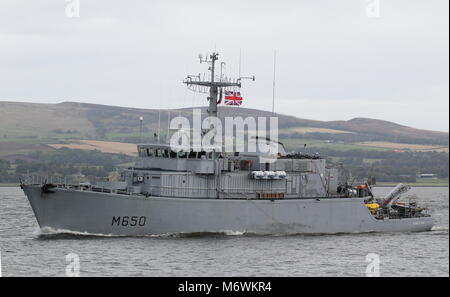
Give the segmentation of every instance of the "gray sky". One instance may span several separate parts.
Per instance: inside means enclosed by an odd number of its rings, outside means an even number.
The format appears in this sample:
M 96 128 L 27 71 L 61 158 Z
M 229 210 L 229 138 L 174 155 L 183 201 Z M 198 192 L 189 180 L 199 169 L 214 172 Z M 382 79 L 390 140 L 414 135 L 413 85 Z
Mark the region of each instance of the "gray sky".
M 272 98 L 273 50 L 277 50 L 276 112 L 317 120 L 346 120 L 356 117 L 367 117 L 387 120 L 418 128 L 448 131 L 449 121 L 449 0 L 379 0 L 380 13 L 378 18 L 373 16 L 374 0 L 228 1 L 147 1 L 80 0 L 80 17 L 68 18 L 65 10 L 69 3 L 64 0 L 0 0 L 0 100 L 52 103 L 74 101 L 145 108 L 166 108 L 206 105 L 206 99 L 203 95 L 190 92 L 180 83 L 187 74 L 196 74 L 207 69 L 197 59 L 198 54 L 218 50 L 223 61 L 227 62 L 226 74 L 237 77 L 240 48 L 242 52 L 241 75 L 256 75 L 256 82 L 246 82 L 242 90 L 245 107 L 271 110 Z

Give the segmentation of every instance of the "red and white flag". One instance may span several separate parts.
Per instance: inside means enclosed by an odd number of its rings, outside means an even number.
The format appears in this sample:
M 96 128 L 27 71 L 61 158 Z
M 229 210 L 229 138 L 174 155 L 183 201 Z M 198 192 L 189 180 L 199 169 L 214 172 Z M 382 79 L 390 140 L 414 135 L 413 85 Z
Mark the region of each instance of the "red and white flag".
M 229 105 L 240 106 L 242 103 L 243 99 L 241 96 L 240 92 L 225 91 L 225 105 Z

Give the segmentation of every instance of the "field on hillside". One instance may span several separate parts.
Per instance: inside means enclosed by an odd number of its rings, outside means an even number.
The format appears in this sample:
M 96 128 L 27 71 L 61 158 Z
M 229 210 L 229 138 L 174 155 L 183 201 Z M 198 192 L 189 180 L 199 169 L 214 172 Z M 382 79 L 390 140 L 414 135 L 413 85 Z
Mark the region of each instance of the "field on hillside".
M 106 153 L 122 153 L 131 156 L 136 156 L 136 144 L 113 141 L 83 140 L 73 139 L 61 139 L 65 143 L 58 143 L 56 138 L 51 139 L 27 138 L 18 138 L 16 139 L 10 139 L 9 143 L 6 139 L 0 139 L 0 156 L 23 154 L 38 150 L 45 151 L 53 149 L 66 148 L 88 150 L 97 150 Z M 287 151 L 298 150 L 303 151 L 306 143 L 306 150 L 323 149 L 329 149 L 341 151 L 359 150 L 370 151 L 386 151 L 403 150 L 423 152 L 433 151 L 440 152 L 449 152 L 448 147 L 425 145 L 402 144 L 398 143 L 384 142 L 348 143 L 310 139 L 293 138 L 279 140 L 285 144 Z
M 131 156 L 136 156 L 137 154 L 136 144 L 123 143 L 117 142 L 105 141 L 85 140 L 81 140 L 76 142 L 67 144 L 49 144 L 49 146 L 56 149 L 65 148 L 73 149 L 90 150 L 97 150 L 101 152 L 108 153 L 125 154 Z
M 306 139 L 296 138 L 291 138 L 287 139 L 279 139 L 285 145 L 286 149 L 291 150 L 300 149 L 301 151 L 305 143 L 308 149 L 319 148 L 325 148 L 335 150 L 345 151 L 354 150 L 377 151 L 387 151 L 392 150 L 388 148 L 380 147 L 365 146 L 358 143 L 331 142 L 326 141 L 322 140 Z
M 449 147 L 445 146 L 426 145 L 410 144 L 397 143 L 389 142 L 361 142 L 363 143 L 358 143 L 357 145 L 369 147 L 380 148 L 390 149 L 395 150 L 408 150 L 422 152 L 428 151 L 445 152 L 449 152 Z
M 281 133 L 297 133 L 301 134 L 312 133 L 331 133 L 338 134 L 349 133 L 353 133 L 353 132 L 341 130 L 331 129 L 327 128 L 311 127 L 292 127 L 294 128 L 290 128 L 282 129 L 278 132 Z

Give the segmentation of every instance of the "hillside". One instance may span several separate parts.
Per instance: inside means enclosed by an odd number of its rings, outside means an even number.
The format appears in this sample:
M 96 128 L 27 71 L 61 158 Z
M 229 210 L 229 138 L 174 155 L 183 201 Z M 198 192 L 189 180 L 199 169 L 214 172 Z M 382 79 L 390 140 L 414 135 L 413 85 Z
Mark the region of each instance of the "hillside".
M 66 102 L 58 104 L 44 104 L 5 102 L 0 102 L 0 138 L 2 142 L 9 142 L 18 139 L 22 140 L 40 138 L 43 142 L 68 139 L 88 139 L 136 142 L 139 136 L 139 117 L 144 116 L 143 128 L 144 138 L 151 139 L 153 134 L 157 132 L 159 115 L 161 120 L 161 135 L 165 134 L 169 113 L 171 118 L 178 115 L 191 116 L 192 108 L 159 111 L 154 109 L 139 109 L 71 102 Z M 280 138 L 293 139 L 305 139 L 328 140 L 347 143 L 370 142 L 381 141 L 399 143 L 441 146 L 448 146 L 448 133 L 423 130 L 413 128 L 386 121 L 363 118 L 357 118 L 346 121 L 318 121 L 277 114 L 279 118 Z M 221 106 L 219 112 L 221 117 L 230 116 L 271 116 L 270 112 L 252 109 Z M 201 109 L 205 112 L 205 108 Z
M 154 142 L 154 133 L 158 132 L 158 118 L 161 125 L 161 141 L 165 142 L 169 113 L 171 118 L 182 114 L 190 119 L 193 109 L 165 110 L 138 109 L 70 102 L 55 104 L 40 104 L 5 102 L 0 102 L 0 183 L 16 182 L 21 174 L 30 173 L 45 175 L 72 176 L 106 177 L 114 173 L 116 167 L 130 166 L 136 154 L 136 144 L 140 139 L 139 116 L 144 117 L 142 141 L 147 142 Z M 417 173 L 434 173 L 448 185 L 448 133 L 420 130 L 385 121 L 371 119 L 357 118 L 347 121 L 318 121 L 299 118 L 293 116 L 279 115 L 279 137 L 288 150 L 299 150 L 309 152 L 319 153 L 332 162 L 342 164 L 356 177 L 363 179 L 369 176 L 375 176 L 379 182 L 415 182 Z M 219 117 L 272 116 L 270 112 L 244 108 L 235 108 L 220 106 Z M 202 112 L 206 114 L 206 109 L 202 107 Z

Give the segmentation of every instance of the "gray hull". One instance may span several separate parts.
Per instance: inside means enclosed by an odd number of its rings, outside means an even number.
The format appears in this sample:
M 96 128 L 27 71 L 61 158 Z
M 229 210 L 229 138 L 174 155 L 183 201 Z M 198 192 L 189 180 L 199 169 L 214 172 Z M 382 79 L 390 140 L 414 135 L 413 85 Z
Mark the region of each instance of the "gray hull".
M 226 199 L 206 199 L 150 197 L 72 190 L 61 188 L 54 189 L 55 193 L 44 194 L 39 186 L 23 186 L 24 191 L 28 198 L 40 227 L 93 234 L 116 235 L 150 235 L 180 233 L 226 232 L 238 232 L 256 234 L 297 234 L 330 233 L 384 232 L 403 231 L 426 231 L 431 229 L 434 223 L 431 217 L 378 220 L 372 216 L 364 204 L 364 198 L 341 198 L 262 200 Z

